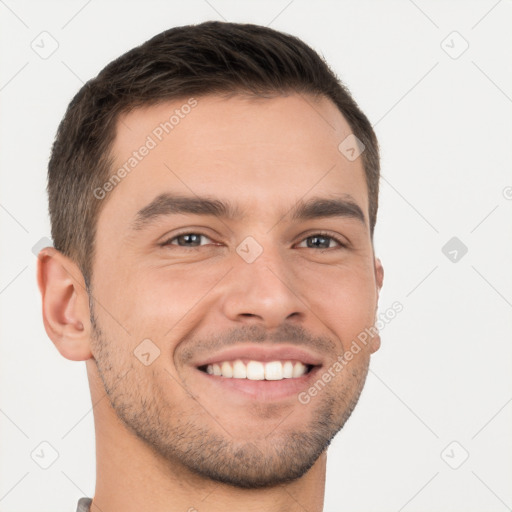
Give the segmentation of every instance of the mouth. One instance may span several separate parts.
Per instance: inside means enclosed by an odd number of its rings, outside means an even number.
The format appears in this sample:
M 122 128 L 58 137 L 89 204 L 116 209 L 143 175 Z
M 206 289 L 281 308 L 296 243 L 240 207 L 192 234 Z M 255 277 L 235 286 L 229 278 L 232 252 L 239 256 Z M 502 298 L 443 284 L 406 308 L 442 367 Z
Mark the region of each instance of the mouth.
M 210 364 L 206 364 L 196 367 L 199 382 L 203 383 L 205 392 L 211 396 L 213 400 L 221 399 L 225 403 L 244 406 L 248 402 L 283 402 L 298 399 L 299 394 L 310 388 L 319 377 L 321 364 L 315 365 L 293 360 L 277 360 L 265 362 L 256 360 L 235 359 Z
M 297 379 L 311 372 L 316 365 L 306 363 L 301 361 L 287 360 L 277 360 L 266 362 L 257 360 L 239 359 L 221 361 L 216 363 L 200 365 L 197 369 L 209 375 L 230 379 L 240 379 L 254 381 L 281 381 L 285 379 Z
M 220 399 L 224 402 L 231 404 L 246 405 L 248 400 L 252 401 L 271 402 L 297 399 L 297 395 L 312 385 L 323 364 L 323 358 L 308 349 L 286 344 L 274 345 L 248 345 L 244 344 L 229 348 L 217 354 L 206 356 L 201 360 L 196 360 L 193 366 L 196 371 L 198 383 L 213 400 Z

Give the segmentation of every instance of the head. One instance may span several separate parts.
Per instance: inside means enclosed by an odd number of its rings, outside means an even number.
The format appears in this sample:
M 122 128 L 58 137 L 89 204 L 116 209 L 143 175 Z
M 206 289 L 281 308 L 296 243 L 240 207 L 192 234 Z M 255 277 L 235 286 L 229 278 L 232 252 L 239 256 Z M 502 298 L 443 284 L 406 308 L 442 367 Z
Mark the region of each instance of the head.
M 69 359 L 88 360 L 89 377 L 107 392 L 112 413 L 163 462 L 233 486 L 252 488 L 274 485 L 299 478 L 308 471 L 349 417 L 364 385 L 371 353 L 380 345 L 375 333 L 345 365 L 340 363 L 358 335 L 374 324 L 383 270 L 373 251 L 373 236 L 378 208 L 379 160 L 376 137 L 369 122 L 338 78 L 314 51 L 297 38 L 260 26 L 210 22 L 167 30 L 110 63 L 74 97 L 59 128 L 49 164 L 48 189 L 54 251 L 40 259 L 40 288 L 46 291 L 45 328 L 63 355 Z M 266 350 L 281 361 L 307 359 L 307 374 L 280 384 L 250 381 L 208 374 L 215 362 L 266 360 Z M 329 372 L 329 382 L 308 401 L 298 399 L 301 394 Z

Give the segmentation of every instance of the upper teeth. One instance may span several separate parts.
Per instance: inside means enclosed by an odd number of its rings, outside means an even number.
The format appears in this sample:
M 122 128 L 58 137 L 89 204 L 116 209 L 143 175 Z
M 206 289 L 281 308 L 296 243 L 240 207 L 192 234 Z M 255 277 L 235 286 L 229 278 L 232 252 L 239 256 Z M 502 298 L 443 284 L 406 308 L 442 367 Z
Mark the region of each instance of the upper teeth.
M 208 364 L 206 368 L 208 374 L 232 378 L 255 380 L 281 380 L 284 378 L 295 378 L 300 377 L 307 372 L 307 366 L 300 362 L 295 362 L 287 361 L 283 362 L 279 361 L 273 361 L 265 363 L 259 361 L 251 360 L 246 364 L 242 361 L 238 359 L 234 361 L 225 361 L 221 363 Z

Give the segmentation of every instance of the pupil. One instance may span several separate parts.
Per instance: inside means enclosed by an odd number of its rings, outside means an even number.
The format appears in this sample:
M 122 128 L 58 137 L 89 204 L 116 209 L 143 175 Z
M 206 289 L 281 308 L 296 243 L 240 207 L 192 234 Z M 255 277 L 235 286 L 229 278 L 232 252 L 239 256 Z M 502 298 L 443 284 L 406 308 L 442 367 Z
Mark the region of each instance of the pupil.
M 192 245 L 197 246 L 199 243 L 200 239 L 200 235 L 194 234 L 186 234 L 180 236 L 180 241 L 182 241 L 185 243 L 180 243 L 180 245 L 190 245 L 191 241 Z
M 323 248 L 329 248 L 329 241 L 328 237 L 320 236 L 322 237 L 315 236 L 310 238 L 313 242 L 308 246 L 312 247 L 316 247 L 323 246 Z M 317 243 L 319 240 L 324 242 Z

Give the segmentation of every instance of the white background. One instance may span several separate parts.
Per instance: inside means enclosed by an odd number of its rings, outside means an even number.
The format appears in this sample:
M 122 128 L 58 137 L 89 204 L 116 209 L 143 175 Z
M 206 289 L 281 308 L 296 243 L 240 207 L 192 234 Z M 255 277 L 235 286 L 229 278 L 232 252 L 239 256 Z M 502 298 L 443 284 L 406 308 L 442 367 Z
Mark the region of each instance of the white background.
M 88 1 L 48 2 L 1 0 L 0 4 L 1 72 L 0 78 L 1 182 L 0 205 L 1 250 L 0 283 L 0 512 L 74 511 L 78 497 L 94 494 L 95 468 L 93 418 L 84 362 L 69 362 L 60 356 L 43 329 L 33 246 L 50 234 L 45 190 L 47 162 L 53 137 L 69 101 L 85 81 L 97 74 L 109 61 L 154 35 L 173 26 L 215 19 L 263 24 L 299 36 L 321 53 L 344 81 L 374 125 L 382 148 L 381 203 L 375 238 L 376 252 L 385 265 L 385 283 L 381 298 L 381 312 L 398 299 L 405 309 L 382 331 L 383 345 L 372 360 L 371 372 L 357 409 L 329 450 L 325 511 L 504 511 L 512 507 L 512 349 L 511 336 L 512 288 L 512 215 L 511 134 L 512 130 L 511 3 L 505 0 L 435 2 L 422 0 L 379 1 L 268 1 L 112 2 Z M 60 45 L 52 55 L 43 60 L 30 46 L 46 30 Z M 45 440 L 59 455 L 49 469 L 42 469 L 30 455 Z M 469 249 L 454 263 L 441 250 L 454 235 Z

